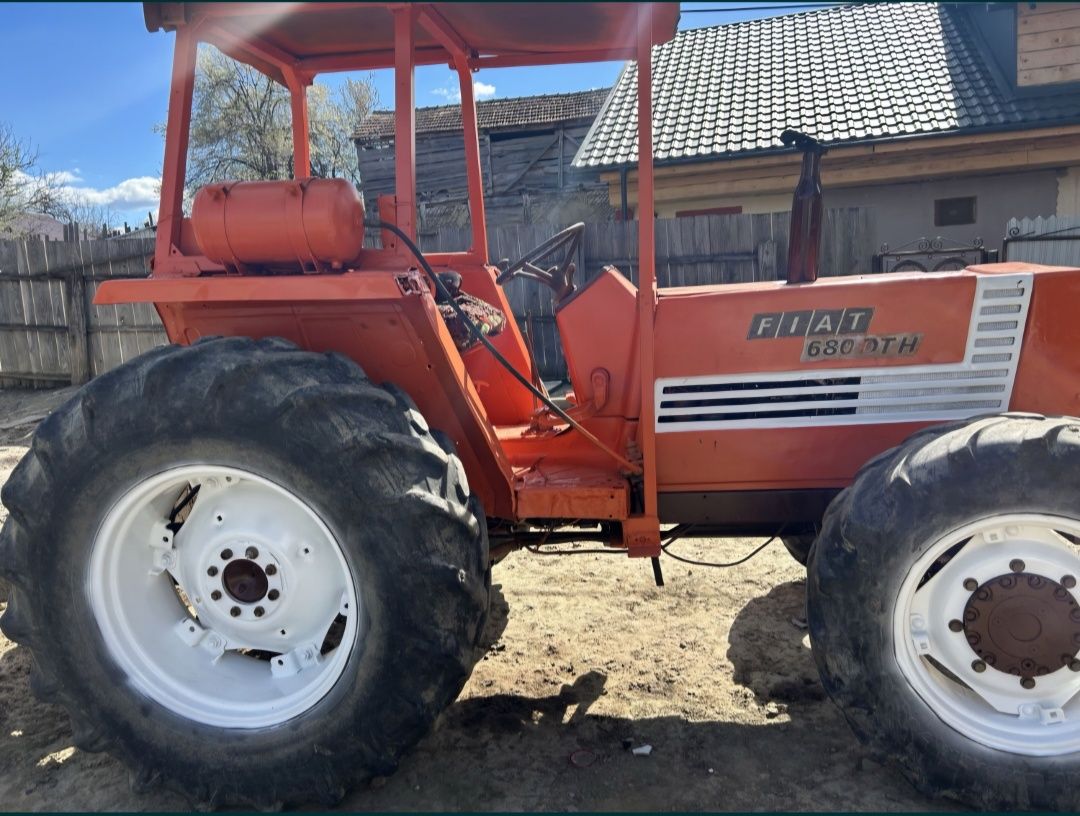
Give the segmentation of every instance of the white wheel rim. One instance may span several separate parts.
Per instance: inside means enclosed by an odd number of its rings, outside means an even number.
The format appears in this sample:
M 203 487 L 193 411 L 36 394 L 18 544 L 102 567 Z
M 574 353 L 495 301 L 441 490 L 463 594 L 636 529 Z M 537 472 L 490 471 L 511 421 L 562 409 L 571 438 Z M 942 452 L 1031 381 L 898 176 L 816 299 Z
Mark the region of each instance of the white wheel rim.
M 934 543 L 911 569 L 900 588 L 894 614 L 894 649 L 899 668 L 912 687 L 939 718 L 959 733 L 990 748 L 1029 756 L 1055 756 L 1080 750 L 1080 672 L 1075 662 L 1080 645 L 1075 604 L 1080 601 L 1080 550 L 1069 537 L 1080 540 L 1080 523 L 1053 515 L 1001 515 L 970 524 Z M 1048 581 L 1041 591 L 1056 593 L 1049 601 L 1038 600 L 1021 610 L 1002 602 L 1019 603 L 1016 591 L 994 581 L 1013 576 L 1028 582 L 1031 575 Z M 1039 643 L 1048 644 L 1051 630 L 1058 640 L 1067 636 L 1071 646 L 1060 655 L 1060 661 L 1072 656 L 1073 666 L 1047 663 L 1037 677 L 1030 668 Z M 1020 653 L 1025 655 L 1021 677 L 990 666 L 987 659 L 1016 670 Z M 994 630 L 973 631 L 980 616 L 993 621 Z M 930 570 L 958 544 L 960 548 L 940 569 Z M 989 585 L 992 594 L 977 602 L 975 594 Z M 1031 644 L 1028 652 L 1016 648 L 1017 643 Z M 1029 613 L 1034 608 L 1042 609 L 1041 618 Z M 1027 627 L 1034 617 L 1039 625 L 1032 630 Z M 976 646 L 968 642 L 976 634 Z
M 231 467 L 197 465 L 174 468 L 147 479 L 127 491 L 108 512 L 94 540 L 86 586 L 91 608 L 111 658 L 125 671 L 132 686 L 172 712 L 199 723 L 226 728 L 258 728 L 277 725 L 308 710 L 326 696 L 342 674 L 359 633 L 360 605 L 352 575 L 339 544 L 321 519 L 298 496 L 260 476 Z M 168 526 L 171 512 L 190 485 L 199 490 L 175 536 Z

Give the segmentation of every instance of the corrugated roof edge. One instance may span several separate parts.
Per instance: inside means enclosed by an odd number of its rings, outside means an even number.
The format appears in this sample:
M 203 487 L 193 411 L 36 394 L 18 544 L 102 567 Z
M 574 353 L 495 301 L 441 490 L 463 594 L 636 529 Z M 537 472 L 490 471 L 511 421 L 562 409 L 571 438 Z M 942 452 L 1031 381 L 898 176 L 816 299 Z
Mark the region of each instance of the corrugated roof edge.
M 989 126 L 935 130 L 899 136 L 887 136 L 864 139 L 836 140 L 823 142 L 826 147 L 837 147 L 860 146 L 892 142 L 903 142 L 952 135 L 977 135 L 1018 131 L 1029 131 L 1080 124 L 1080 116 L 1051 120 Z M 728 161 L 797 152 L 789 147 L 771 147 L 702 156 L 677 157 L 666 159 L 654 159 L 654 166 L 669 166 L 705 163 L 715 161 Z M 625 167 L 632 169 L 637 166 L 637 162 L 602 163 L 598 162 L 579 164 L 577 158 L 580 148 L 572 165 L 576 169 L 586 168 L 615 171 Z M 586 138 L 582 143 L 583 147 L 589 142 Z M 598 114 L 596 121 L 601 120 Z

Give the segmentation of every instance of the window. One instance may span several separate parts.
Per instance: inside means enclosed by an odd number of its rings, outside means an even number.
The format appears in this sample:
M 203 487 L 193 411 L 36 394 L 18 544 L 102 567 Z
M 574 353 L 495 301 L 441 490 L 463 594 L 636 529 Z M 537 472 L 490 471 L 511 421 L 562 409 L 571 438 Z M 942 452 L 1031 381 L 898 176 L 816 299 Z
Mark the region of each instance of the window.
M 976 196 L 936 199 L 934 203 L 934 226 L 948 226 L 974 224 L 976 220 Z
M 682 217 L 705 215 L 723 215 L 742 214 L 742 206 L 721 206 L 709 208 L 682 210 L 676 211 L 675 215 L 677 218 Z

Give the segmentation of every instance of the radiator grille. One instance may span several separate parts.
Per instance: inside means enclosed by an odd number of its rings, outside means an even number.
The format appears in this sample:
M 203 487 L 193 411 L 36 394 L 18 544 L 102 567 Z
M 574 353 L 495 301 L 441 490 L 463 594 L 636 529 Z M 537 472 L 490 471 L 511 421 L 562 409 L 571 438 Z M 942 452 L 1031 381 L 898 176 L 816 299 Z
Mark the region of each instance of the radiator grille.
M 659 379 L 656 383 L 657 432 L 743 428 L 787 427 L 948 420 L 1008 410 L 1019 357 L 1030 298 L 1032 275 L 978 276 L 964 360 L 956 364 L 873 367 L 828 370 L 808 369 L 783 372 Z

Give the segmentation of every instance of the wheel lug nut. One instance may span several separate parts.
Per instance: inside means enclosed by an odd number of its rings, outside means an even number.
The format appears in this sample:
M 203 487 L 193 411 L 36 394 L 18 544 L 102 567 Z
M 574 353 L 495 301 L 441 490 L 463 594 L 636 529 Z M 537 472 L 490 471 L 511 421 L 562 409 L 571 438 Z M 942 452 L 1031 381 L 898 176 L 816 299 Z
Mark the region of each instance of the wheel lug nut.
M 267 596 L 270 601 L 275 601 L 279 598 L 280 594 L 278 590 L 273 589 L 269 591 Z
M 245 552 L 246 558 L 253 560 L 257 559 L 259 555 L 258 549 L 254 547 L 248 547 Z
M 217 575 L 219 571 L 216 566 L 210 566 L 207 571 L 207 574 L 212 577 Z
M 962 631 L 963 627 L 963 623 L 959 620 L 953 618 L 948 625 L 950 630 L 954 632 L 958 632 Z
M 240 607 L 234 606 L 230 610 L 230 615 L 234 617 L 238 617 L 241 613 Z
M 276 566 L 273 564 L 268 564 L 264 570 L 267 575 L 271 576 L 276 574 L 277 570 Z
M 211 592 L 211 599 L 216 601 L 221 599 L 222 594 L 219 590 L 215 590 Z
M 979 584 L 975 579 L 971 578 L 966 578 L 963 583 L 963 587 L 967 590 L 973 592 L 978 588 Z
M 265 613 L 264 607 L 259 606 L 254 609 L 254 613 L 255 617 L 262 617 Z
M 221 551 L 220 556 L 222 560 L 228 560 L 233 557 L 233 553 L 231 549 L 227 548 Z
M 976 660 L 972 662 L 971 667 L 976 673 L 983 673 L 986 669 L 986 664 L 981 660 Z
M 1036 683 L 1033 677 L 1023 677 L 1020 682 L 1022 687 L 1026 689 L 1031 689 L 1035 687 Z
M 1024 561 L 1020 559 L 1015 559 L 1009 562 L 1009 566 L 1010 570 L 1017 573 L 1023 572 L 1025 570 L 1026 566 Z
M 1067 589 L 1071 589 L 1075 587 L 1077 582 L 1075 577 L 1072 575 L 1066 575 L 1062 577 L 1060 584 Z

